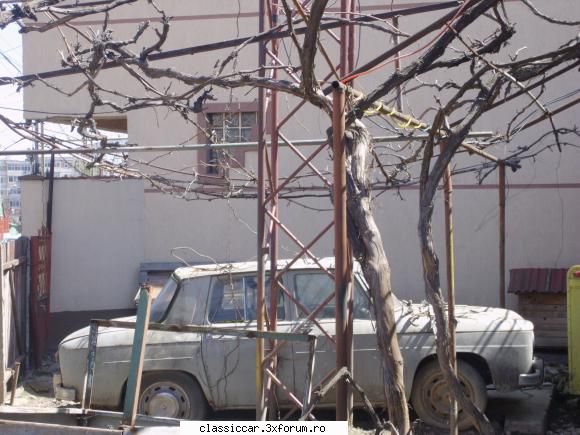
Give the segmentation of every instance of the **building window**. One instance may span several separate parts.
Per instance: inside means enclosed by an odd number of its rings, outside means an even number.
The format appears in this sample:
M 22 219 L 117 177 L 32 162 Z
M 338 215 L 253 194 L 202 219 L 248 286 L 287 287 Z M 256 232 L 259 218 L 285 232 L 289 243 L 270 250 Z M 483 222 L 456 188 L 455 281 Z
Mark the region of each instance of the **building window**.
M 210 143 L 238 143 L 249 142 L 252 140 L 257 118 L 256 112 L 216 112 L 207 114 L 207 129 L 210 135 Z M 207 174 L 217 175 L 222 173 L 222 168 L 220 168 L 220 155 L 223 155 L 223 151 L 216 149 L 209 149 L 206 156 Z
M 233 143 L 256 142 L 258 137 L 257 120 L 258 103 L 254 102 L 218 103 L 205 103 L 203 112 L 198 114 L 198 123 L 200 127 L 199 142 L 214 143 Z M 209 149 L 198 152 L 198 170 L 200 175 L 208 175 L 206 182 L 219 181 L 226 175 L 226 169 L 223 163 L 235 167 L 243 167 L 245 163 L 245 152 L 254 148 L 250 146 L 246 147 L 237 147 L 222 149 Z

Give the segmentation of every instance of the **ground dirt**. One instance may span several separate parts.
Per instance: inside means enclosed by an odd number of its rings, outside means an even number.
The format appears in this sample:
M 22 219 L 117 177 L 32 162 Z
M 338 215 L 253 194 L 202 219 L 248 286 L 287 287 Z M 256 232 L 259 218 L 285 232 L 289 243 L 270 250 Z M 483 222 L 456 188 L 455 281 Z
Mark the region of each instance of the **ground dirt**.
M 570 395 L 568 391 L 567 382 L 568 375 L 566 354 L 562 352 L 543 352 L 540 356 L 546 361 L 546 380 L 553 384 L 554 391 L 548 415 L 547 435 L 580 434 L 580 397 Z M 79 407 L 78 403 L 56 400 L 54 396 L 52 381 L 52 375 L 58 370 L 58 366 L 52 357 L 47 356 L 40 369 L 34 370 L 19 380 L 19 385 L 15 394 L 14 406 L 21 407 Z M 354 426 L 351 430 L 349 435 L 368 435 L 375 434 L 375 430 L 369 417 L 363 410 L 356 410 L 354 417 Z M 413 424 L 414 432 L 419 435 L 443 435 L 449 432 L 435 429 L 416 419 Z M 234 413 L 226 412 L 216 413 L 210 418 L 220 420 L 229 420 L 233 418 L 243 420 L 253 418 L 253 413 L 238 411 Z M 333 420 L 333 413 L 329 411 L 323 411 L 320 417 L 324 420 Z M 502 432 L 502 422 L 494 422 L 500 433 Z M 462 435 L 476 435 L 476 431 L 465 431 Z M 391 433 L 383 430 L 383 434 Z

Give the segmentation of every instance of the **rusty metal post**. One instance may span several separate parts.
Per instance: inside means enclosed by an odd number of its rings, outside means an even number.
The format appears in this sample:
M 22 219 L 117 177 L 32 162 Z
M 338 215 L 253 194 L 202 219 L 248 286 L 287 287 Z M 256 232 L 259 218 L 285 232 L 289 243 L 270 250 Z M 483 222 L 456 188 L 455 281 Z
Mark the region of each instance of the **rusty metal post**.
M 270 236 L 269 246 L 270 260 L 270 293 L 269 297 L 270 309 L 268 314 L 269 326 L 269 331 L 276 331 L 277 327 L 277 310 L 278 286 L 276 278 L 277 274 L 278 250 L 278 225 L 276 224 L 279 214 L 278 181 L 278 138 L 278 95 L 277 91 L 272 89 L 270 99 L 270 119 L 272 128 L 271 139 L 271 144 L 269 164 L 270 170 L 270 208 L 274 221 L 270 220 L 269 230 Z M 272 383 L 272 377 L 267 377 L 264 395 L 271 416 L 275 415 L 276 407 L 276 402 L 274 399 L 275 389 Z M 271 9 L 272 13 L 271 22 L 271 27 L 277 27 L 277 16 L 278 4 L 277 0 L 272 0 Z M 270 369 L 275 375 L 277 372 L 277 356 L 275 353 L 270 359 Z M 271 43 L 271 51 L 275 57 L 278 53 L 278 42 L 275 38 Z M 271 73 L 274 80 L 278 79 L 278 69 L 274 68 Z M 276 347 L 276 340 L 270 340 L 270 350 Z
M 258 111 L 257 115 L 258 133 L 258 166 L 257 199 L 258 204 L 257 253 L 258 270 L 257 277 L 257 331 L 263 331 L 265 324 L 265 246 L 265 220 L 266 214 L 265 203 L 266 199 L 265 188 L 266 173 L 265 168 L 266 151 L 265 146 L 265 91 L 261 87 L 258 91 Z M 256 420 L 265 420 L 265 400 L 263 392 L 263 369 L 262 365 L 264 357 L 264 339 L 259 337 L 256 341 L 256 359 L 255 363 L 256 389 Z M 264 68 L 266 60 L 265 42 L 259 42 L 259 77 L 266 77 Z M 259 0 L 259 33 L 263 32 L 265 28 L 265 0 Z
M 397 87 L 396 103 L 396 107 L 399 112 L 403 112 L 402 89 L 400 83 Z M 395 71 L 399 72 L 401 68 L 400 52 L 396 52 L 394 56 L 395 56 L 394 67 L 395 65 Z M 398 46 L 400 41 L 398 33 L 393 33 L 392 40 L 393 46 Z M 392 22 L 393 26 L 397 29 L 399 28 L 399 20 L 398 16 L 392 17 Z
M 506 192 L 505 180 L 506 176 L 505 171 L 505 163 L 500 161 L 499 166 L 499 242 L 499 303 L 501 308 L 505 308 L 505 281 L 506 263 L 505 246 L 506 234 L 505 230 L 506 218 L 505 210 Z
M 344 24 L 340 27 L 340 72 L 343 77 L 347 75 L 350 71 L 350 60 L 354 57 L 349 55 L 350 35 L 351 26 Z M 341 19 L 348 19 L 350 16 L 349 12 L 350 8 L 351 2 L 350 0 L 341 0 Z
M 355 48 L 355 26 L 352 24 L 348 26 L 348 38 L 347 61 L 348 59 L 347 70 L 349 74 L 353 70 L 355 63 L 354 46 Z M 353 12 L 355 11 L 355 4 L 356 0 L 350 0 L 347 6 L 348 8 L 348 19 L 354 18 Z
M 345 367 L 352 372 L 352 339 L 349 339 L 348 334 L 352 321 L 352 297 L 349 285 L 349 272 L 346 199 L 346 153 L 344 145 L 345 125 L 345 87 L 338 82 L 333 82 L 333 101 L 333 164 L 334 180 L 333 193 L 334 203 L 335 257 L 335 288 L 336 310 L 336 366 L 338 370 Z M 350 421 L 352 406 L 352 394 L 345 379 L 341 379 L 337 384 L 336 395 L 336 421 Z
M 313 337 L 309 342 L 309 356 L 307 366 L 307 370 L 305 382 L 304 395 L 302 403 L 302 412 L 301 416 L 303 417 L 310 404 L 312 392 L 312 384 L 314 368 L 315 360 L 315 354 L 317 342 L 317 338 Z
M 340 91 L 335 88 L 333 113 L 334 161 L 335 239 L 335 264 L 336 308 L 337 312 L 336 321 L 337 370 L 346 366 L 351 374 L 353 370 L 353 363 L 352 340 L 353 330 L 351 282 L 352 269 L 350 248 L 348 242 L 346 222 L 346 175 L 345 166 L 346 158 L 343 139 L 345 126 L 344 114 L 345 106 L 345 99 L 344 90 Z M 343 77 L 349 74 L 354 68 L 354 61 L 355 30 L 353 25 L 342 25 L 340 35 L 340 69 Z M 346 420 L 352 425 L 353 393 L 347 384 L 346 379 L 342 379 L 337 386 L 337 420 Z M 354 0 L 341 0 L 342 19 L 351 19 L 355 6 Z M 344 409 L 340 409 L 339 398 L 343 394 L 345 398 Z M 337 92 L 341 92 L 341 109 L 337 105 Z M 340 197 L 338 194 L 337 173 L 341 179 L 340 188 Z M 337 142 L 336 128 L 340 130 L 340 141 Z M 337 153 L 337 144 L 340 148 L 340 153 Z M 340 413 L 343 418 L 338 418 Z M 340 156 L 340 162 L 336 159 Z M 342 334 L 342 338 L 338 337 Z
M 445 170 L 444 177 L 444 196 L 445 230 L 446 253 L 447 265 L 448 303 L 449 352 L 451 358 L 450 362 L 455 374 L 457 374 L 456 343 L 455 312 L 455 283 L 454 268 L 453 219 L 453 207 L 452 198 L 453 190 L 451 174 L 451 170 L 448 164 Z M 458 420 L 458 406 L 456 400 L 451 399 L 450 404 L 450 409 L 449 430 L 451 435 L 458 435 L 458 430 L 457 422 Z M 445 146 L 444 141 L 441 144 L 441 152 L 443 153 Z

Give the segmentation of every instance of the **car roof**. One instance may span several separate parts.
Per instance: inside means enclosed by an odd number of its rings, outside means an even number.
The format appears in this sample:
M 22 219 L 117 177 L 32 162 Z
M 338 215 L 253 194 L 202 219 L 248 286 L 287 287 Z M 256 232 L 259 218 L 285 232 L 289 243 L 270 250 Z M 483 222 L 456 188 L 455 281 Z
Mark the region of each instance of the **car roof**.
M 179 268 L 175 270 L 174 275 L 180 280 L 184 280 L 206 276 L 219 275 L 229 273 L 233 273 L 256 272 L 258 263 L 255 260 L 250 262 L 219 263 L 198 265 Z M 320 269 L 319 265 L 311 259 L 299 259 L 291 265 L 290 270 L 316 269 Z M 330 269 L 334 269 L 334 257 L 326 257 L 317 260 L 324 268 Z M 277 261 L 278 270 L 285 267 L 293 260 L 287 259 Z M 357 262 L 354 267 L 358 269 Z M 269 270 L 269 262 L 266 269 Z

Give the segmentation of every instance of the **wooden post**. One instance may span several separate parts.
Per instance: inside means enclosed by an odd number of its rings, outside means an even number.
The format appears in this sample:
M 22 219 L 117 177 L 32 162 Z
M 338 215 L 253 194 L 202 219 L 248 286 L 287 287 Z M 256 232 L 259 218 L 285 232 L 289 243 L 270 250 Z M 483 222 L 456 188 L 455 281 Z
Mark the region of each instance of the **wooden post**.
M 0 372 L 0 405 L 5 404 L 6 390 L 6 386 L 5 369 L 6 365 L 5 344 L 4 318 L 5 312 L 4 283 L 4 269 L 3 265 L 5 258 L 3 250 L 0 245 L 0 365 L 1 363 Z
M 122 424 L 133 428 L 135 424 L 138 402 L 145 351 L 150 313 L 151 300 L 148 288 L 143 286 L 140 288 L 139 299 L 131 359 L 129 375 L 127 383 L 123 413 Z

